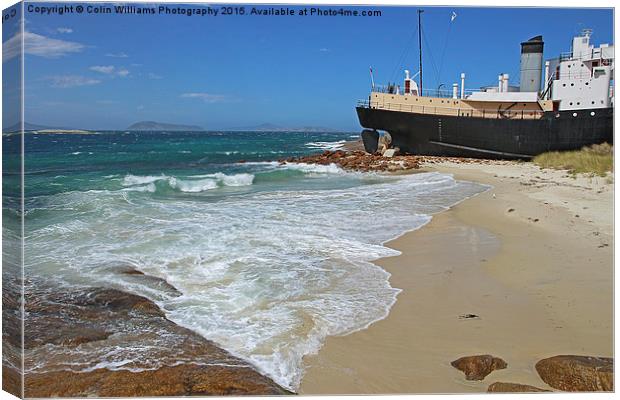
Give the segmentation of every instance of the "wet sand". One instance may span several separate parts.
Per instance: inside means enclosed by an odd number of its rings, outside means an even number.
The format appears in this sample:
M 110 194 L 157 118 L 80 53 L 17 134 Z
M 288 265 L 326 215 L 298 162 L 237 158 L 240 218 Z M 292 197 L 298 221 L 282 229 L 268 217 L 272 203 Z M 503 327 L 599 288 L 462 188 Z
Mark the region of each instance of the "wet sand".
M 386 244 L 402 252 L 400 256 L 378 260 L 377 264 L 391 273 L 391 286 L 403 289 L 388 317 L 364 330 L 346 336 L 329 338 L 318 354 L 306 358 L 306 373 L 300 389 L 300 394 L 385 393 L 453 393 L 484 392 L 490 384 L 497 381 L 527 384 L 551 390 L 540 378 L 533 367 L 538 360 L 560 354 L 613 356 L 613 185 L 608 178 L 571 177 L 563 171 L 541 170 L 529 163 L 462 164 L 440 162 L 425 169 L 455 174 L 455 178 L 493 185 L 490 190 L 435 216 L 430 224 Z M 482 381 L 466 381 L 463 374 L 449 364 L 463 355 L 490 354 L 503 358 L 509 368 L 493 372 Z

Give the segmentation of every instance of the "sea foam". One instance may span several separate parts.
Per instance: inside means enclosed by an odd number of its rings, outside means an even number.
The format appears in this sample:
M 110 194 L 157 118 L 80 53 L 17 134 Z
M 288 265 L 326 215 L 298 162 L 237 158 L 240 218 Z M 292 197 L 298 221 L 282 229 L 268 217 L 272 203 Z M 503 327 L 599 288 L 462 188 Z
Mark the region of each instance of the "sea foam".
M 48 209 L 56 210 L 54 222 L 40 228 L 28 228 L 29 248 L 28 269 L 39 275 L 73 284 L 121 288 L 150 298 L 162 308 L 169 319 L 200 334 L 247 361 L 285 387 L 297 390 L 304 373 L 303 356 L 318 352 L 327 335 L 344 335 L 362 329 L 387 316 L 399 293 L 389 282 L 389 274 L 371 262 L 382 257 L 397 255 L 397 251 L 384 246 L 385 242 L 427 223 L 431 215 L 485 189 L 482 185 L 455 181 L 450 175 L 426 173 L 395 177 L 379 176 L 370 184 L 360 175 L 346 173 L 334 166 L 315 166 L 271 163 L 247 168 L 298 169 L 313 179 L 297 178 L 295 189 L 283 190 L 255 190 L 231 196 L 222 195 L 218 201 L 203 201 L 183 193 L 203 190 L 214 193 L 217 185 L 247 185 L 251 189 L 262 184 L 254 182 L 254 174 L 208 174 L 182 178 L 165 175 L 124 176 L 121 189 L 56 194 L 40 200 Z M 109 274 L 109 264 L 138 266 L 143 273 L 164 279 L 181 293 L 175 297 L 154 294 L 152 287 L 143 287 L 123 276 Z M 162 202 L 149 189 L 159 185 L 169 185 L 180 192 Z M 108 357 L 114 368 L 123 368 L 124 352 Z M 125 189 L 147 187 L 143 193 L 129 192 Z M 340 178 L 347 184 L 340 188 L 333 186 Z M 350 187 L 351 180 L 359 177 L 357 184 Z
M 124 190 L 147 192 L 155 192 L 157 182 L 165 182 L 171 188 L 182 192 L 193 193 L 197 193 L 215 189 L 222 186 L 228 186 L 235 187 L 252 185 L 255 175 L 246 173 L 235 174 L 213 173 L 215 174 L 195 175 L 181 178 L 174 176 L 168 176 L 164 175 L 158 176 L 144 176 L 128 175 L 123 178 L 122 185 L 129 188 Z

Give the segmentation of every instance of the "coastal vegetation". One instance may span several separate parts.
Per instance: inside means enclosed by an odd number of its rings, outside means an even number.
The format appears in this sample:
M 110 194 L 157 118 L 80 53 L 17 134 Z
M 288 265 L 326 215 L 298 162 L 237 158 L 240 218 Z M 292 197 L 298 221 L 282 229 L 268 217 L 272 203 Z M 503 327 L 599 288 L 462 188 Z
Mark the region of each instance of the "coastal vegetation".
M 562 169 L 567 170 L 572 174 L 583 173 L 604 176 L 613 170 L 613 146 L 607 143 L 603 143 L 581 148 L 581 150 L 560 152 L 556 151 L 544 153 L 537 156 L 532 160 L 535 164 L 542 168 Z

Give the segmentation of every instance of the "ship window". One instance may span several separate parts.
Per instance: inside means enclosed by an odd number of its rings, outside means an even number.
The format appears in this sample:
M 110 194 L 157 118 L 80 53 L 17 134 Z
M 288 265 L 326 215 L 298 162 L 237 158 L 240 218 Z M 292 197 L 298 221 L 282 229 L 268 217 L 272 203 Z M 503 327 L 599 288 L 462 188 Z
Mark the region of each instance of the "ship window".
M 569 64 L 568 67 L 569 68 L 572 66 Z
M 580 105 L 580 102 L 577 102 L 577 105 Z
M 429 102 L 432 102 L 432 100 L 429 100 Z
M 575 86 L 574 85 L 574 83 L 571 83 L 571 87 Z
M 566 87 L 566 84 L 564 82 L 563 87 Z
M 575 117 L 577 116 L 577 115 L 576 111 L 575 113 L 572 114 L 574 118 Z
M 590 114 L 591 116 L 595 116 L 595 112 L 593 110 Z
M 595 104 L 594 100 L 593 102 L 592 100 L 591 104 Z
M 599 101 L 601 102 L 601 104 L 605 103 L 602 101 L 604 100 Z
M 585 85 L 589 85 L 589 82 L 585 82 Z
M 568 103 L 572 106 L 573 104 L 573 102 Z

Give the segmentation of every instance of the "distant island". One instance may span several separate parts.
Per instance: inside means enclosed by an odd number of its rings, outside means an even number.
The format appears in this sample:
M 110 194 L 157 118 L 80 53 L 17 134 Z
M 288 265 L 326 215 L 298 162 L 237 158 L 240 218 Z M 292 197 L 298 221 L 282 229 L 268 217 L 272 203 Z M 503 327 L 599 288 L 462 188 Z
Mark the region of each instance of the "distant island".
M 152 121 L 141 121 L 133 124 L 129 126 L 126 130 L 133 131 L 202 131 L 206 130 L 202 127 L 193 125 L 186 125 L 178 124 L 164 123 Z
M 249 131 L 272 132 L 335 132 L 339 130 L 331 128 L 316 126 L 291 127 L 287 127 L 269 123 L 265 123 L 259 125 L 253 126 L 241 127 L 229 128 L 229 130 L 234 131 Z
M 28 122 L 24 122 L 24 131 L 29 131 L 52 130 L 66 130 L 67 128 L 56 127 L 34 124 Z M 21 126 L 21 121 L 9 127 L 3 128 L 3 132 L 8 133 L 21 132 L 22 127 Z
M 229 131 L 244 131 L 267 132 L 339 132 L 342 130 L 319 126 L 307 126 L 297 127 L 283 126 L 271 123 L 264 123 L 259 125 L 240 127 L 236 127 L 223 129 Z M 200 126 L 179 124 L 165 123 L 153 121 L 139 121 L 124 129 L 127 131 L 165 131 L 204 132 L 207 130 Z M 42 125 L 24 122 L 24 131 L 43 133 L 89 133 L 90 130 Z M 21 132 L 21 121 L 7 128 L 3 128 L 3 133 L 11 134 Z

